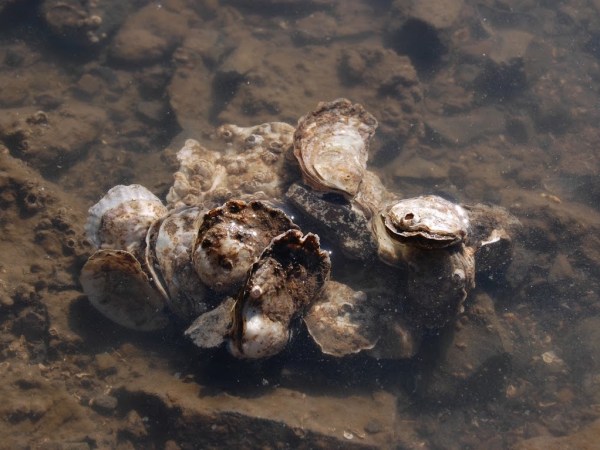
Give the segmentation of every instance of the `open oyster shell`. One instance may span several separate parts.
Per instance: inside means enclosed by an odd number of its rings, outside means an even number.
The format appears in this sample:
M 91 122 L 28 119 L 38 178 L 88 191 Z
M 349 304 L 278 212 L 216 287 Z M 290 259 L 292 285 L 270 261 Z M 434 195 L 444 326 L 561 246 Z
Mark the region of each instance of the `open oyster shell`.
M 292 319 L 307 308 L 322 288 L 329 275 L 331 265 L 328 254 L 320 249 L 319 237 L 309 232 L 305 237 L 300 230 L 290 230 L 273 239 L 249 272 L 245 285 L 238 295 L 233 311 L 233 322 L 230 335 L 229 350 L 235 356 L 241 358 L 263 358 L 277 354 L 286 347 L 290 334 L 290 324 Z
M 96 248 L 107 248 L 125 250 L 131 252 L 136 252 L 142 247 L 149 225 L 167 213 L 167 209 L 158 198 L 143 186 L 134 184 L 128 186 L 118 185 L 110 189 L 103 198 L 89 209 L 88 218 L 85 228 L 88 239 Z
M 92 305 L 105 316 L 117 324 L 131 329 L 145 331 L 157 330 L 166 327 L 168 320 L 164 311 L 165 301 L 162 295 L 154 288 L 139 262 L 133 254 L 122 250 L 99 250 L 93 254 L 83 266 L 80 277 L 80 282 Z
M 222 206 L 211 210 L 205 214 L 193 246 L 193 262 L 196 272 L 204 283 L 217 292 L 234 292 L 241 286 L 250 267 L 275 236 L 280 234 L 287 230 L 298 228 L 284 212 L 259 201 L 252 201 L 248 203 L 240 200 L 230 200 Z
M 373 135 L 377 126 L 377 120 L 359 104 L 352 104 L 348 99 L 340 99 L 330 102 L 319 103 L 316 110 L 300 119 L 294 135 L 294 153 L 301 169 L 304 182 L 312 188 L 319 191 L 327 191 L 339 193 L 348 198 L 354 197 L 358 192 L 366 170 L 369 148 L 369 142 Z

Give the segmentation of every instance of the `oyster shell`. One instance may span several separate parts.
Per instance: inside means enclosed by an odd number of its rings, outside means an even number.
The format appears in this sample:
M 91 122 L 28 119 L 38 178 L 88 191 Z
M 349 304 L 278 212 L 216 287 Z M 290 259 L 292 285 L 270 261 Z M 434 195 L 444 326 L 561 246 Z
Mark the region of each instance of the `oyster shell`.
M 164 328 L 168 322 L 167 316 L 164 312 L 165 301 L 162 295 L 154 288 L 139 262 L 134 255 L 126 251 L 105 249 L 95 252 L 83 266 L 80 277 L 81 284 L 92 305 L 106 317 L 119 325 L 135 330 L 148 331 Z
M 337 192 L 349 198 L 354 197 L 358 192 L 365 173 L 368 158 L 369 144 L 377 126 L 377 120 L 359 104 L 352 104 L 348 99 L 338 99 L 331 102 L 319 103 L 316 110 L 300 119 L 294 135 L 294 154 L 300 166 L 304 182 L 315 190 Z
M 232 198 L 245 199 L 260 199 L 265 200 L 281 198 L 291 181 L 292 174 L 287 168 L 294 129 L 291 125 L 280 122 L 273 122 L 251 127 L 240 127 L 233 125 L 223 125 L 217 131 L 217 135 L 224 144 L 221 151 L 208 150 L 197 141 L 191 139 L 186 141 L 184 147 L 176 154 L 181 167 L 174 175 L 174 183 L 167 196 L 168 205 L 172 209 L 186 205 L 190 206 L 201 205 L 210 208 L 217 206 Z
M 469 218 L 467 212 L 460 206 L 435 195 L 427 195 L 398 201 L 386 208 L 380 215 L 386 230 L 391 238 L 407 245 L 425 248 L 439 248 L 451 246 L 464 240 L 467 235 L 469 227 Z
M 153 249 L 156 263 L 160 269 L 160 273 L 168 292 L 168 303 L 171 310 L 180 318 L 189 322 L 205 312 L 210 307 L 207 303 L 207 288 L 201 281 L 195 270 L 192 260 L 192 249 L 198 233 L 203 214 L 200 207 L 186 207 L 173 211 L 160 221 L 154 244 L 149 247 Z
M 337 357 L 341 357 L 374 348 L 379 339 L 379 333 L 377 319 L 377 310 L 370 305 L 366 293 L 362 291 L 356 291 L 344 284 L 330 280 L 325 283 L 323 291 L 318 300 L 315 301 L 303 319 L 312 338 L 318 345 L 323 353 Z
M 233 292 L 240 288 L 248 270 L 274 237 L 290 229 L 298 228 L 284 212 L 259 201 L 252 201 L 248 203 L 240 200 L 230 200 L 222 206 L 211 210 L 205 214 L 193 247 L 192 259 L 196 272 L 204 283 L 217 292 Z
M 88 239 L 96 248 L 103 248 L 118 249 L 136 253 L 142 247 L 148 229 L 152 223 L 167 213 L 167 209 L 158 198 L 143 186 L 134 184 L 128 186 L 118 185 L 110 189 L 103 198 L 89 209 L 87 222 L 85 228 Z
M 305 237 L 300 230 L 290 230 L 273 239 L 249 272 L 245 285 L 238 295 L 233 312 L 233 322 L 230 335 L 229 348 L 233 355 L 240 358 L 263 358 L 277 354 L 286 347 L 290 334 L 290 324 L 292 319 L 307 308 L 322 288 L 329 275 L 331 265 L 328 254 L 320 249 L 319 237 L 309 232 Z

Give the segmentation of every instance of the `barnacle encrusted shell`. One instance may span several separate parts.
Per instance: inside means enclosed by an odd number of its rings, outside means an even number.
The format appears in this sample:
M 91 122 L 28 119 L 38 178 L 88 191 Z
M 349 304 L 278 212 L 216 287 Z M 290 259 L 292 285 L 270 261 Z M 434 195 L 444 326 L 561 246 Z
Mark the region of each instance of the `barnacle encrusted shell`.
M 135 252 L 142 246 L 149 226 L 155 221 L 167 213 L 167 209 L 158 198 L 143 186 L 135 184 L 130 186 L 118 185 L 110 189 L 103 198 L 89 209 L 88 219 L 85 228 L 88 239 L 95 247 L 117 249 Z
M 207 289 L 195 271 L 192 259 L 192 249 L 197 236 L 203 214 L 200 207 L 185 207 L 184 208 L 173 211 L 161 221 L 156 236 L 153 247 L 156 262 L 160 269 L 160 273 L 168 291 L 168 303 L 171 310 L 181 318 L 187 321 L 193 320 L 200 314 L 206 312 L 209 307 L 207 303 Z
M 316 110 L 301 118 L 294 134 L 294 154 L 300 166 L 305 183 L 316 190 L 336 192 L 350 198 L 354 197 L 358 192 L 366 170 L 369 148 L 369 142 L 373 135 L 377 126 L 377 120 L 359 104 L 352 104 L 348 99 L 338 99 L 331 102 L 319 103 Z
M 88 260 L 81 270 L 80 281 L 92 305 L 106 317 L 119 325 L 135 330 L 148 331 L 164 328 L 168 322 L 167 316 L 164 312 L 165 301 L 162 295 L 154 288 L 139 262 L 134 255 L 126 251 L 105 249 L 95 252 Z
M 392 239 L 408 245 L 426 248 L 441 248 L 456 244 L 464 240 L 468 232 L 469 226 L 469 218 L 467 212 L 460 206 L 438 196 L 429 195 L 397 201 L 386 209 L 381 216 L 387 232 Z
M 256 201 L 246 202 L 239 200 L 230 200 L 222 206 L 211 210 L 205 214 L 193 247 L 193 263 L 197 274 L 206 285 L 219 292 L 234 292 L 242 285 L 248 270 L 274 237 L 290 229 L 298 228 L 282 210 L 271 207 L 264 202 Z
M 249 199 L 270 199 L 281 198 L 293 175 L 287 168 L 290 157 L 294 128 L 290 125 L 280 122 L 272 122 L 250 127 L 240 127 L 233 125 L 223 125 L 216 131 L 220 142 L 215 141 L 215 145 L 220 147 L 218 151 L 208 149 L 195 140 L 187 140 L 177 155 L 180 165 L 179 169 L 174 175 L 174 183 L 166 197 L 170 209 L 186 205 L 203 205 L 208 208 L 217 206 L 232 198 Z
M 379 339 L 379 326 L 377 322 L 377 310 L 370 305 L 366 292 L 356 291 L 344 284 L 329 279 L 318 299 L 313 303 L 303 319 L 310 335 L 320 348 L 323 353 L 337 357 L 341 357 L 374 348 Z
M 286 347 L 290 334 L 290 324 L 293 318 L 306 309 L 321 290 L 329 275 L 331 265 L 328 253 L 321 250 L 318 236 L 310 233 L 304 236 L 300 230 L 290 230 L 273 239 L 249 272 L 245 285 L 238 295 L 233 312 L 233 322 L 230 336 L 229 349 L 234 356 L 242 358 L 262 358 L 277 354 Z

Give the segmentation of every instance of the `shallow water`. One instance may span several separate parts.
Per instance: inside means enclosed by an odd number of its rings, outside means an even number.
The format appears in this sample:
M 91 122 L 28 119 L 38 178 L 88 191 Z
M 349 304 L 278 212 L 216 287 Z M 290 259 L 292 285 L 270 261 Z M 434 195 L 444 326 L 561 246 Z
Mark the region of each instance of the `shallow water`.
M 599 108 L 600 4 L 575 0 L 561 2 L 438 0 L 416 2 L 347 0 L 171 1 L 160 2 L 0 0 L 0 374 L 0 448 L 86 449 L 91 448 L 378 448 L 479 449 L 600 448 L 600 306 L 598 299 L 600 265 Z M 82 292 L 77 276 L 92 250 L 82 231 L 88 208 L 115 184 L 140 183 L 164 199 L 178 164 L 174 156 L 186 138 L 195 138 L 211 149 L 216 147 L 215 128 L 226 123 L 248 126 L 279 120 L 293 125 L 320 102 L 342 97 L 360 103 L 380 121 L 371 147 L 370 164 L 388 188 L 405 197 L 433 193 L 464 204 L 489 203 L 508 209 L 523 225 L 513 236 L 512 256 L 504 273 L 479 274 L 462 315 L 447 329 L 427 335 L 417 356 L 408 360 L 380 360 L 362 355 L 339 359 L 322 355 L 300 327 L 286 351 L 271 360 L 248 363 L 235 360 L 224 350 L 201 352 L 183 338 L 177 325 L 149 335 L 120 328 L 94 310 Z M 370 277 L 368 268 L 333 257 L 335 275 L 348 281 Z

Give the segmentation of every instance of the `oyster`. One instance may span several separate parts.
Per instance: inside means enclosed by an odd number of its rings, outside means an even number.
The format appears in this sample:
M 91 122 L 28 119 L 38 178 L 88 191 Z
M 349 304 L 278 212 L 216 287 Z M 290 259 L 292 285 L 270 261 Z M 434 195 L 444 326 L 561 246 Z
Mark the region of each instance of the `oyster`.
M 141 265 L 134 255 L 126 251 L 120 250 L 99 250 L 93 254 L 83 266 L 80 277 L 80 282 L 92 305 L 106 317 L 119 325 L 132 329 L 143 331 L 149 331 L 164 328 L 168 322 L 167 316 L 164 311 L 165 301 L 162 295 L 155 289 Z
M 322 295 L 313 304 L 303 319 L 312 338 L 319 346 L 323 353 L 337 357 L 341 357 L 374 348 L 379 339 L 377 316 L 377 310 L 370 305 L 366 293 L 362 291 L 356 291 L 344 284 L 330 280 L 325 285 Z
M 207 286 L 218 292 L 232 292 L 237 290 L 242 284 L 248 270 L 274 237 L 290 229 L 298 228 L 284 212 L 259 201 L 252 201 L 248 203 L 240 200 L 230 200 L 221 207 L 215 208 L 206 213 L 198 232 L 192 251 L 193 262 L 196 272 Z
M 207 311 L 210 306 L 207 302 L 207 288 L 196 273 L 192 260 L 192 248 L 197 236 L 203 214 L 201 208 L 197 207 L 183 207 L 185 208 L 172 211 L 158 223 L 158 229 L 156 235 L 148 249 L 154 252 L 152 260 L 156 262 L 154 266 L 158 265 L 160 276 L 168 292 L 167 298 L 170 309 L 179 317 L 187 322 L 195 319 L 198 315 Z
M 176 156 L 180 164 L 179 170 L 174 174 L 174 183 L 167 196 L 167 201 L 170 208 L 199 205 L 211 208 L 233 198 L 270 200 L 282 197 L 293 176 L 287 167 L 292 144 L 293 127 L 280 121 L 246 128 L 233 125 L 223 125 L 217 131 L 217 135 L 225 144 L 221 151 L 209 150 L 195 140 L 188 140 Z
M 399 201 L 387 208 L 381 215 L 387 232 L 395 240 L 408 245 L 426 248 L 439 248 L 451 246 L 465 240 L 469 227 L 469 218 L 467 212 L 460 206 L 435 195 L 428 195 Z
M 91 256 L 82 269 L 80 280 L 84 290 L 93 306 L 112 321 L 126 327 L 138 330 L 153 330 L 162 328 L 168 323 L 164 311 L 166 294 L 159 280 L 154 278 L 149 271 L 145 256 L 146 236 L 152 223 L 160 219 L 167 211 L 161 201 L 145 188 L 139 185 L 123 186 L 119 185 L 114 187 L 97 203 L 89 209 L 89 214 L 85 229 L 90 242 L 100 249 Z
M 339 99 L 334 101 L 319 103 L 316 110 L 300 119 L 294 135 L 294 154 L 300 166 L 304 182 L 315 190 L 339 193 L 351 199 L 358 193 L 366 170 L 369 148 L 369 142 L 373 135 L 377 126 L 377 120 L 359 104 L 352 104 L 348 99 Z
M 134 184 L 128 186 L 118 185 L 110 189 L 103 198 L 89 209 L 88 218 L 85 228 L 88 239 L 96 248 L 108 248 L 124 250 L 132 252 L 140 249 L 143 243 L 148 229 L 153 222 L 167 213 L 167 209 L 158 198 L 143 186 Z
M 328 254 L 321 250 L 318 236 L 308 233 L 305 237 L 300 230 L 290 230 L 273 239 L 249 272 L 245 285 L 238 295 L 233 311 L 233 322 L 230 336 L 229 349 L 234 356 L 242 358 L 263 358 L 277 354 L 286 347 L 290 334 L 290 322 L 299 314 L 306 309 L 321 290 L 329 275 L 331 265 Z

